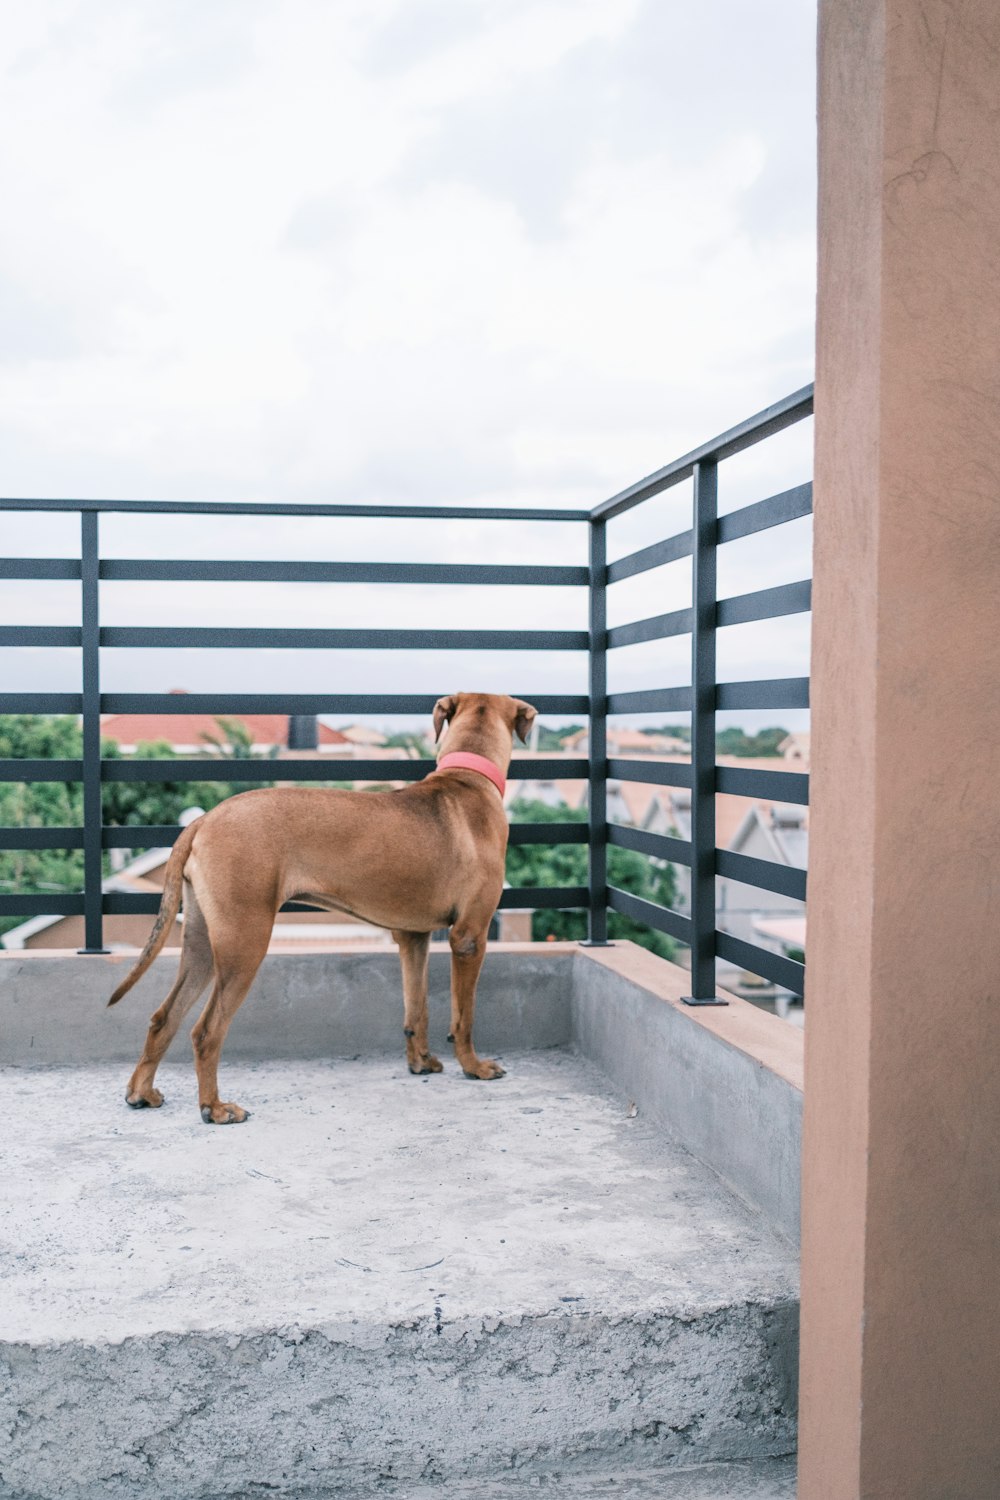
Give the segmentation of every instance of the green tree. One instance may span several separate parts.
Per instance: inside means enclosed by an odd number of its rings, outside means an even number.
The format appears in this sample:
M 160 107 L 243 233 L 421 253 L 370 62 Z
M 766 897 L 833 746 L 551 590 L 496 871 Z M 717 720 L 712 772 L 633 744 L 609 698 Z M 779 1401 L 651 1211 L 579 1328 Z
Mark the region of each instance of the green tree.
M 587 883 L 588 854 L 585 845 L 510 845 L 507 854 L 506 878 L 511 886 L 579 886 Z M 653 861 L 636 852 L 612 846 L 608 849 L 608 883 L 663 906 L 672 906 L 676 898 L 676 882 L 672 866 Z M 532 937 L 539 941 L 551 936 L 562 939 L 581 939 L 586 936 L 586 915 L 579 911 L 542 910 L 532 913 Z M 674 957 L 677 945 L 670 937 L 651 929 L 622 914 L 609 912 L 609 935 L 614 938 L 629 939 L 667 959 Z M 586 810 L 552 807 L 542 802 L 518 800 L 510 809 L 511 823 L 586 822 Z
M 8 828 L 81 827 L 83 815 L 82 785 L 78 782 L 0 782 L 0 824 Z M 68 716 L 21 715 L 0 715 L 0 759 L 79 759 L 82 754 L 82 735 L 76 719 Z M 0 850 L 0 891 L 7 893 L 53 892 L 64 893 L 80 890 L 83 879 L 83 855 L 81 850 Z M 0 934 L 20 924 L 24 917 L 0 917 Z
M 267 783 L 211 781 L 211 757 L 242 759 L 252 756 L 249 733 L 240 721 L 218 720 L 219 736 L 209 736 L 205 754 L 206 779 L 197 781 L 167 780 L 161 783 L 107 781 L 102 788 L 103 820 L 106 825 L 135 827 L 176 823 L 182 811 L 194 805 L 207 810 L 236 792 Z M 82 827 L 83 797 L 81 782 L 0 782 L 0 825 L 13 828 Z M 83 733 L 76 717 L 26 714 L 0 716 L 0 759 L 81 759 Z M 71 893 L 81 890 L 83 882 L 83 856 L 80 850 L 0 850 L 0 891 L 11 893 Z M 134 759 L 176 759 L 168 742 L 141 742 Z M 102 757 L 109 760 L 122 758 L 116 741 L 102 740 Z M 18 916 L 0 918 L 0 933 L 7 931 L 24 919 Z M 135 847 L 145 847 L 138 834 Z
M 433 759 L 433 754 L 423 734 L 408 731 L 394 733 L 386 737 L 385 745 L 389 747 L 415 751 L 418 758 L 425 759 Z
M 538 727 L 538 748 L 540 752 L 551 752 L 556 753 L 564 748 L 564 741 L 585 727 L 579 724 L 573 724 L 555 729 L 541 722 Z
M 730 727 L 718 732 L 716 738 L 716 748 L 718 753 L 741 757 L 769 757 L 779 755 L 778 747 L 787 736 L 788 731 L 780 727 L 765 728 L 750 736 L 740 727 Z
M 160 782 L 126 781 L 106 781 L 102 789 L 103 818 L 106 825 L 138 828 L 144 825 L 175 824 L 183 811 L 196 805 L 207 811 L 236 790 L 239 784 L 204 781 L 188 781 L 179 779 Z M 102 757 L 107 760 L 170 760 L 179 758 L 167 741 L 146 741 L 138 743 L 134 756 L 123 757 L 116 741 L 104 740 L 102 744 Z M 138 837 L 135 847 L 144 847 Z

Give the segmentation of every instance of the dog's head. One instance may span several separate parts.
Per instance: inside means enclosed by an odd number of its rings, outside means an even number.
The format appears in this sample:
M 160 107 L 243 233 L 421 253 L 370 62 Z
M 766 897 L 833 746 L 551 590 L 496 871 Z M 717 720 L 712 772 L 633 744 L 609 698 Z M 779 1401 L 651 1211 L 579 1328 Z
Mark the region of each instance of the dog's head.
M 449 724 L 451 736 L 459 728 L 486 733 L 495 732 L 500 724 L 513 736 L 517 735 L 526 744 L 537 710 L 526 702 L 503 695 L 460 693 L 440 698 L 434 706 L 433 715 L 435 741 L 439 741 L 445 723 Z

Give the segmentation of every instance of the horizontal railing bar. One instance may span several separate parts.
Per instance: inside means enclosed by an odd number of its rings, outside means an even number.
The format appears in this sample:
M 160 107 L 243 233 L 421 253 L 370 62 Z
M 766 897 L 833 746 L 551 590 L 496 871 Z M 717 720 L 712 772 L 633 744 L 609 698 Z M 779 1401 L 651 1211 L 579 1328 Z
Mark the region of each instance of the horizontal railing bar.
M 404 759 L 371 761 L 339 761 L 330 755 L 315 759 L 284 758 L 280 759 L 227 759 L 207 757 L 200 759 L 187 758 L 167 759 L 126 758 L 101 760 L 101 773 L 103 782 L 149 782 L 158 783 L 195 781 L 218 782 L 238 781 L 257 782 L 331 781 L 342 782 L 378 780 L 419 781 L 433 768 L 433 762 Z
M 364 781 L 419 781 L 436 770 L 436 762 L 424 759 L 339 760 L 333 756 L 314 759 L 223 759 L 214 757 L 165 759 L 106 759 L 101 762 L 102 779 L 106 782 L 249 781 L 261 782 L 326 781 L 349 782 Z M 550 780 L 586 778 L 589 762 L 582 758 L 513 759 L 507 774 L 508 781 L 543 779 Z M 13 763 L 0 761 L 0 768 Z
M 800 996 L 804 994 L 805 976 L 805 965 L 736 938 L 720 931 L 715 934 L 718 957 L 740 966 L 743 970 L 756 974 Z
M 104 891 L 102 898 L 102 911 L 104 915 L 152 915 L 158 912 L 162 898 L 159 894 L 149 893 L 114 891 Z M 321 911 L 325 909 L 304 903 L 286 902 L 278 910 L 282 912 L 299 911 Z
M 297 694 L 288 692 L 261 694 L 205 693 L 154 694 L 150 693 L 109 693 L 101 695 L 101 712 L 111 714 L 189 714 L 214 713 L 224 715 L 275 713 L 304 714 L 406 714 L 430 716 L 439 694 Z M 589 699 L 586 695 L 514 694 L 510 695 L 529 701 L 542 713 L 565 715 L 589 715 Z
M 608 888 L 608 904 L 611 909 L 675 938 L 683 943 L 689 943 L 691 936 L 691 919 L 613 886 Z
M 6 826 L 0 828 L 0 850 L 63 849 L 69 850 L 83 848 L 83 828 L 61 827 L 27 828 Z
M 589 900 L 589 893 L 586 885 L 575 887 L 516 887 L 504 889 L 499 902 L 498 910 L 531 908 L 546 909 L 558 909 L 587 907 Z
M 10 758 L 0 760 L 0 782 L 73 782 L 82 780 L 83 764 L 82 759 L 62 759 Z
M 610 822 L 608 826 L 608 843 L 660 859 L 689 866 L 691 862 L 691 846 L 690 841 Z
M 77 715 L 82 712 L 82 694 L 75 693 L 0 693 L 0 714 L 70 714 Z
M 776 619 L 781 615 L 797 615 L 813 607 L 813 586 L 808 579 L 800 583 L 784 583 L 778 588 L 759 588 L 751 594 L 737 594 L 732 598 L 721 598 L 715 609 L 715 621 L 721 625 L 742 625 L 753 619 Z M 664 615 L 652 615 L 647 619 L 636 619 L 627 625 L 617 625 L 607 632 L 607 648 L 611 651 L 618 646 L 632 646 L 644 640 L 659 640 L 690 633 L 693 617 L 690 609 L 674 609 Z
M 588 828 L 587 823 L 511 823 L 509 829 L 509 845 L 585 844 L 588 842 Z
M 690 788 L 692 784 L 692 772 L 690 763 L 675 763 L 633 759 L 614 758 L 607 761 L 608 778 L 645 784 L 662 785 Z
M 739 854 L 729 850 L 716 849 L 716 874 L 721 877 L 733 879 L 753 887 L 777 893 L 804 902 L 806 898 L 807 875 L 805 870 L 754 857 Z
M 716 710 L 773 709 L 809 708 L 809 679 L 805 677 L 754 681 L 718 683 L 716 689 Z
M 103 627 L 100 632 L 100 645 L 111 648 L 279 649 L 432 650 L 559 650 L 586 651 L 590 642 L 586 631 L 498 631 L 266 628 L 151 627 Z
M 180 825 L 127 825 L 123 826 L 106 826 L 102 831 L 103 848 L 151 848 L 172 846 L 181 831 Z M 586 843 L 588 831 L 585 823 L 515 823 L 510 825 L 509 840 L 510 845 L 549 845 Z M 21 846 L 3 843 L 3 833 L 12 831 L 0 829 L 0 848 Z M 32 830 L 36 832 L 76 832 L 76 830 Z M 61 843 L 53 840 L 52 847 L 64 847 Z
M 504 889 L 497 909 L 550 908 L 573 908 L 586 906 L 588 898 L 587 887 L 517 887 Z M 102 901 L 103 912 L 107 915 L 154 914 L 159 910 L 161 897 L 155 893 L 105 892 Z M 319 911 L 324 909 L 307 903 L 289 902 L 280 907 L 281 912 L 300 911 Z M 82 910 L 82 897 L 75 897 L 81 904 L 71 910 Z M 0 915 L 5 914 L 3 908 L 4 898 L 0 897 Z M 39 901 L 45 898 L 26 898 Z
M 351 562 L 128 560 L 105 559 L 100 566 L 100 577 L 107 581 L 305 582 L 424 584 L 434 585 L 585 586 L 589 580 L 588 568 L 568 566 L 424 564 Z
M 807 774 L 768 770 L 746 769 L 729 766 L 716 766 L 716 792 L 800 805 L 807 805 L 809 792 L 809 778 Z
M 171 847 L 182 830 L 181 825 L 170 824 L 168 825 L 105 825 L 102 829 L 102 848 L 146 849 Z
M 692 612 L 690 608 L 685 608 L 608 629 L 607 635 L 607 649 L 613 649 L 643 642 L 662 639 L 691 632 L 692 626 Z
M 70 627 L 35 625 L 25 626 L 0 626 L 0 647 L 80 647 L 82 639 L 82 633 L 80 627 Z
M 812 484 L 809 482 L 743 507 L 720 517 L 717 523 L 717 543 L 721 545 L 803 517 L 812 513 Z
M 611 584 L 689 556 L 693 546 L 693 534 L 691 529 L 670 538 L 659 541 L 609 563 L 607 567 L 606 582 Z
M 11 580 L 77 580 L 81 578 L 82 567 L 80 559 L 44 558 L 0 558 L 0 578 Z
M 813 408 L 813 386 L 809 385 L 769 407 L 616 494 L 594 508 L 591 514 L 592 519 L 608 519 L 627 510 L 691 476 L 696 463 L 709 459 L 719 462 L 810 415 Z
M 719 626 L 729 626 L 799 613 L 808 612 L 811 608 L 811 581 L 805 580 L 789 584 L 756 591 L 719 600 L 716 609 L 716 619 Z
M 391 519 L 498 520 L 572 522 L 590 521 L 590 512 L 586 510 L 518 507 L 485 507 L 336 504 L 171 501 L 1 497 L 0 510 L 47 512 L 91 512 L 132 514 L 221 515 L 279 516 Z
M 690 712 L 692 705 L 692 688 L 688 685 L 663 689 L 652 689 L 610 694 L 608 698 L 607 710 L 609 715 L 672 712 Z
M 13 916 L 31 917 L 36 916 L 61 916 L 81 914 L 84 912 L 84 894 L 63 894 L 33 893 L 31 894 L 0 894 L 0 917 Z

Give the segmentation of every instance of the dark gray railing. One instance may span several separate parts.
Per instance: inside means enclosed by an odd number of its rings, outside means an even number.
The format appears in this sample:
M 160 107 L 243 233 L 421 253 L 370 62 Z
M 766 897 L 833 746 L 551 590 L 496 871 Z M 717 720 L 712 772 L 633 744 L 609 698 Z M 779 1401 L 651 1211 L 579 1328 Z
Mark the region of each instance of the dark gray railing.
M 805 900 L 805 872 L 715 848 L 716 792 L 806 803 L 809 778 L 794 773 L 715 766 L 715 717 L 717 710 L 808 707 L 808 679 L 717 683 L 715 633 L 722 626 L 806 611 L 811 606 L 809 581 L 719 600 L 716 591 L 717 546 L 810 514 L 813 488 L 807 483 L 719 518 L 716 508 L 718 464 L 812 413 L 812 387 L 808 387 L 626 489 L 591 511 L 428 506 L 274 505 L 18 498 L 0 500 L 0 510 L 79 513 L 81 526 L 80 558 L 0 559 L 0 579 L 80 581 L 80 626 L 0 626 L 0 646 L 67 646 L 82 649 L 80 693 L 0 692 L 0 713 L 80 714 L 84 733 L 80 760 L 0 760 L 0 781 L 82 781 L 83 828 L 0 828 L 0 849 L 84 849 L 84 891 L 71 894 L 0 894 L 0 915 L 84 915 L 86 953 L 103 952 L 103 915 L 155 912 L 156 895 L 102 891 L 101 865 L 103 849 L 168 845 L 180 831 L 175 825 L 112 827 L 103 824 L 102 786 L 112 781 L 274 781 L 331 780 L 337 772 L 329 760 L 101 759 L 100 718 L 109 713 L 429 715 L 437 694 L 101 693 L 101 648 L 197 647 L 204 649 L 436 649 L 588 652 L 589 678 L 587 695 L 529 695 L 541 713 L 590 716 L 588 758 L 514 759 L 510 779 L 588 778 L 589 824 L 513 824 L 511 843 L 588 843 L 588 886 L 506 889 L 500 906 L 586 908 L 591 944 L 606 944 L 610 909 L 691 946 L 693 1004 L 714 1003 L 717 956 L 801 995 L 805 966 L 716 930 L 715 877 L 726 876 L 765 890 Z M 397 583 L 587 587 L 589 598 L 589 630 L 412 630 L 143 627 L 101 626 L 100 587 L 101 581 Z M 588 566 L 388 563 L 118 560 L 100 557 L 100 516 L 113 513 L 541 521 L 589 527 Z M 692 838 L 684 840 L 607 822 L 607 779 L 691 788 Z M 689 478 L 694 481 L 693 527 L 607 564 L 606 522 Z M 692 685 L 607 694 L 608 651 L 685 633 L 692 637 Z M 690 712 L 692 729 L 690 765 L 607 757 L 608 715 Z M 692 606 L 607 629 L 607 587 L 688 556 L 692 557 Z M 608 844 L 691 867 L 690 917 L 607 884 Z M 433 769 L 433 761 L 379 759 L 338 762 L 357 780 L 419 780 Z

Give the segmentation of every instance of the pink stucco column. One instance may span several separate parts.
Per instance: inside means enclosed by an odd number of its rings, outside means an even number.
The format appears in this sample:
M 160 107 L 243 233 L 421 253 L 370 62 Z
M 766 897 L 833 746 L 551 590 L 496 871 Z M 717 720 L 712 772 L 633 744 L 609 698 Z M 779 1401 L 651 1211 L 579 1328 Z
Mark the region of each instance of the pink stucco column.
M 816 415 L 812 828 L 805 1093 L 800 1500 L 995 1500 L 1000 1494 L 1000 2 L 981 0 L 820 0 L 819 279 Z

